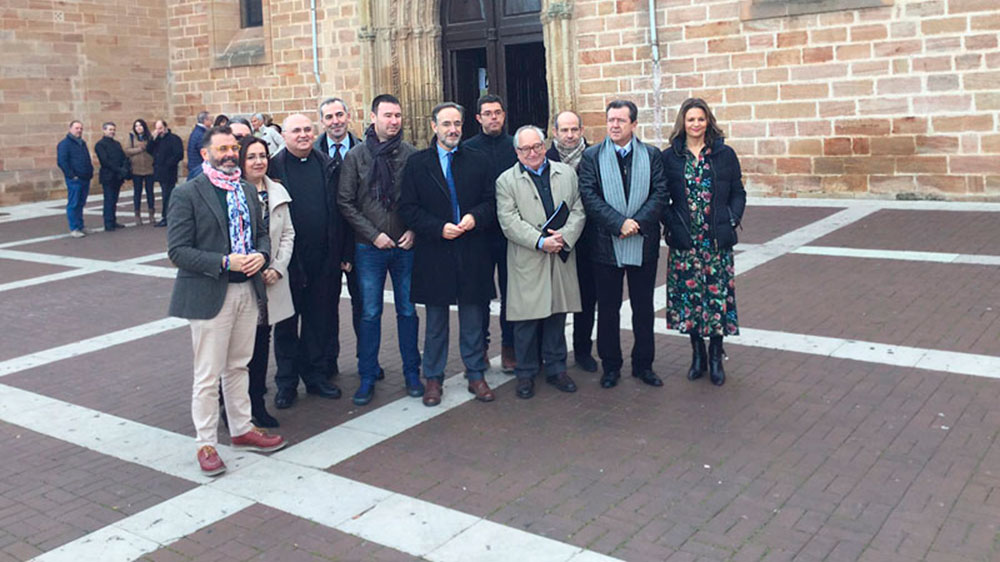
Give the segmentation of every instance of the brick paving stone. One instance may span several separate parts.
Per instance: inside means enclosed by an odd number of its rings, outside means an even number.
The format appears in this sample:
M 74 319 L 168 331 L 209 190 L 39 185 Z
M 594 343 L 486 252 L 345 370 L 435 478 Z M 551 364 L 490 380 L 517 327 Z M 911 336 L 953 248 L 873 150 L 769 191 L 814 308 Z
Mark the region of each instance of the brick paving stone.
M 24 560 L 62 545 L 130 515 L 135 514 L 192 488 L 193 484 L 165 475 L 144 467 L 115 459 L 5 423 L 0 422 L 0 442 L 4 443 L 3 454 L 0 458 L 0 472 L 4 475 L 0 498 L 0 550 L 17 560 Z
M 1000 353 L 1000 280 L 996 267 L 794 255 L 788 255 L 754 269 L 737 279 L 741 325 L 757 328 L 943 350 L 995 355 Z
M 0 342 L 0 360 L 15 357 L 123 329 L 163 318 L 166 312 L 172 282 L 168 280 L 107 272 L 98 272 L 89 275 L 8 291 L 3 294 L 4 305 L 0 310 L 0 324 L 7 327 Z
M 15 250 L 102 260 L 117 261 L 166 251 L 166 228 L 142 227 L 129 227 L 111 232 L 96 232 L 80 239 L 64 238 L 16 246 Z M 91 224 L 92 228 L 98 226 L 101 221 L 98 217 L 98 224 Z
M 0 259 L 0 284 L 8 283 L 25 279 L 29 279 L 70 270 L 71 268 L 54 265 L 36 263 L 17 260 L 4 259 Z
M 194 435 L 190 412 L 192 353 L 189 327 L 182 327 L 164 333 L 6 376 L 3 383 L 58 399 L 185 435 Z M 293 408 L 279 411 L 273 407 L 275 366 L 272 352 L 268 378 L 268 410 L 282 424 L 276 431 L 294 444 L 406 395 L 399 365 L 398 352 L 396 361 L 383 361 L 387 374 L 386 380 L 380 381 L 373 405 L 361 409 L 351 404 L 350 397 L 357 385 L 356 369 L 344 373 L 332 380 L 342 387 L 345 396 L 339 400 L 329 400 L 308 396 L 300 383 L 298 400 Z M 348 331 L 348 340 L 352 342 L 349 301 L 341 303 L 341 329 Z M 221 443 L 228 443 L 228 430 L 220 424 L 219 437 Z M 341 354 L 354 358 L 353 346 L 344 346 Z M 398 348 L 393 344 L 382 356 L 387 357 Z M 418 399 L 411 399 L 416 407 L 423 408 Z M 94 322 L 82 322 L 81 331 Z M 144 282 L 143 277 L 123 276 Z M 395 338 L 386 338 L 387 343 L 395 343 Z
M 31 239 L 41 237 L 68 233 L 68 224 L 65 214 L 61 214 L 30 219 L 0 223 L 0 243 L 4 243 Z M 93 219 L 85 216 L 85 223 L 89 223 L 91 227 L 100 226 L 101 218 Z
M 256 561 L 338 561 L 407 562 L 421 559 L 317 524 L 259 504 L 255 504 L 167 546 L 143 556 L 140 560 L 162 562 L 197 560 Z
M 878 211 L 854 223 L 816 240 L 812 245 L 857 248 L 998 255 L 995 243 L 998 217 L 996 213 L 980 212 L 886 210 Z
M 748 206 L 745 211 L 742 223 L 743 230 L 738 230 L 739 241 L 743 243 L 759 244 L 767 242 L 777 237 L 832 215 L 843 210 L 839 208 L 778 206 Z
M 961 494 L 966 482 L 984 473 L 983 459 L 994 442 L 991 429 L 977 427 L 1000 391 L 997 381 L 840 360 L 731 346 L 730 381 L 723 390 L 669 376 L 663 389 L 645 389 L 626 376 L 619 388 L 607 392 L 587 383 L 573 397 L 540 395 L 529 402 L 501 397 L 502 409 L 466 404 L 332 468 L 332 472 L 433 501 L 440 501 L 475 468 L 489 488 L 472 503 L 464 501 L 468 494 L 452 494 L 448 506 L 520 528 L 576 518 L 583 526 L 566 541 L 612 555 L 641 553 L 651 544 L 713 560 L 733 556 L 751 544 L 809 559 L 857 557 L 893 520 L 893 512 L 910 503 L 924 525 L 937 518 L 927 511 L 932 500 L 950 507 L 940 510 L 940 521 L 956 516 L 962 502 L 997 516 L 999 508 Z M 668 522 L 653 536 L 640 531 L 652 516 Z M 945 460 L 955 478 L 952 488 L 934 474 Z M 939 409 L 953 424 L 949 433 L 932 426 Z M 897 543 L 901 554 L 930 547 L 934 533 L 921 546 Z M 676 348 L 676 339 L 657 336 L 664 349 Z M 955 458 L 969 458 L 962 473 L 955 473 Z M 981 552 L 982 546 L 972 542 L 969 552 Z M 946 445 L 949 435 L 956 435 L 954 448 Z

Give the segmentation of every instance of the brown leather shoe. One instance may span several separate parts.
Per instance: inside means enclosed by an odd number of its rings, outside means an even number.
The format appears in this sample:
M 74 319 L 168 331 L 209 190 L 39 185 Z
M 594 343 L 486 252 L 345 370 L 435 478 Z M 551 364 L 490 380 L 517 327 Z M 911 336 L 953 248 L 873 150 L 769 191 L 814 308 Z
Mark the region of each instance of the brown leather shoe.
M 490 402 L 495 399 L 495 395 L 488 385 L 485 380 L 478 380 L 469 382 L 468 387 L 468 392 L 475 394 L 477 400 L 484 402 Z
M 502 371 L 506 373 L 513 372 L 517 365 L 515 351 L 513 346 L 502 346 L 501 351 L 501 359 Z
M 436 378 L 426 378 L 425 388 L 422 400 L 424 405 L 430 407 L 440 404 L 443 392 L 441 379 Z

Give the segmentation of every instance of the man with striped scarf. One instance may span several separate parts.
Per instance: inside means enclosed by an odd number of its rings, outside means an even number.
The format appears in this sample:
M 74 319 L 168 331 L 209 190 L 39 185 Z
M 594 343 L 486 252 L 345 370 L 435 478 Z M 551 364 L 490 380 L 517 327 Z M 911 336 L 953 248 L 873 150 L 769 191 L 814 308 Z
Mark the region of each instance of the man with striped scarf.
M 632 101 L 616 100 L 609 103 L 606 109 L 608 137 L 584 151 L 579 170 L 579 189 L 586 211 L 588 225 L 594 226 L 590 258 L 594 264 L 594 275 L 597 288 L 598 316 L 597 346 L 603 369 L 601 388 L 612 388 L 618 384 L 623 361 L 620 339 L 620 312 L 623 296 L 623 280 L 627 277 L 634 341 L 631 357 L 632 375 L 648 385 L 662 387 L 662 382 L 652 370 L 654 356 L 653 325 L 654 313 L 653 296 L 659 251 L 660 221 L 668 196 L 660 153 L 656 148 L 641 142 L 635 135 L 638 110 Z

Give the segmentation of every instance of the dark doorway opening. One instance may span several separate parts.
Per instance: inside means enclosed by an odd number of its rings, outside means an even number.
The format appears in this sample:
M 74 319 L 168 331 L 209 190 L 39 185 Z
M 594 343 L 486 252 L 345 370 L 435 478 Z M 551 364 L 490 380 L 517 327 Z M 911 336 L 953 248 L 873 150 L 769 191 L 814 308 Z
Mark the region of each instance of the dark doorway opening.
M 442 33 L 442 51 L 444 55 L 445 99 L 462 104 L 467 110 L 463 139 L 477 134 L 480 129 L 474 118 L 477 98 L 486 93 L 496 94 L 505 100 L 507 108 L 507 131 L 511 133 L 524 124 L 534 124 L 546 131 L 549 110 L 545 62 L 545 53 L 540 16 L 541 0 L 442 0 L 441 9 Z

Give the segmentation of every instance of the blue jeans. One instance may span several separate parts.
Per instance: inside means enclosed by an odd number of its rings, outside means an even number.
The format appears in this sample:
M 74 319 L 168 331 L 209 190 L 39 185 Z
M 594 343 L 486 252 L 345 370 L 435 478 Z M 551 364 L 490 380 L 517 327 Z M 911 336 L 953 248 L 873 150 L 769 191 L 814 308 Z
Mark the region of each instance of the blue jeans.
M 66 178 L 67 190 L 67 201 L 66 212 L 70 231 L 79 230 L 84 230 L 83 211 L 89 192 L 90 180 L 70 179 Z
M 419 321 L 413 304 L 410 299 L 411 274 L 413 267 L 413 251 L 396 248 L 388 250 L 380 250 L 369 244 L 356 244 L 355 265 L 362 297 L 362 309 L 360 325 L 358 360 L 358 370 L 361 378 L 375 380 L 379 367 L 378 357 L 381 338 L 381 320 L 383 309 L 383 293 L 387 272 L 391 278 L 397 318 L 397 330 L 404 375 L 408 380 L 419 377 L 420 355 L 418 348 Z

